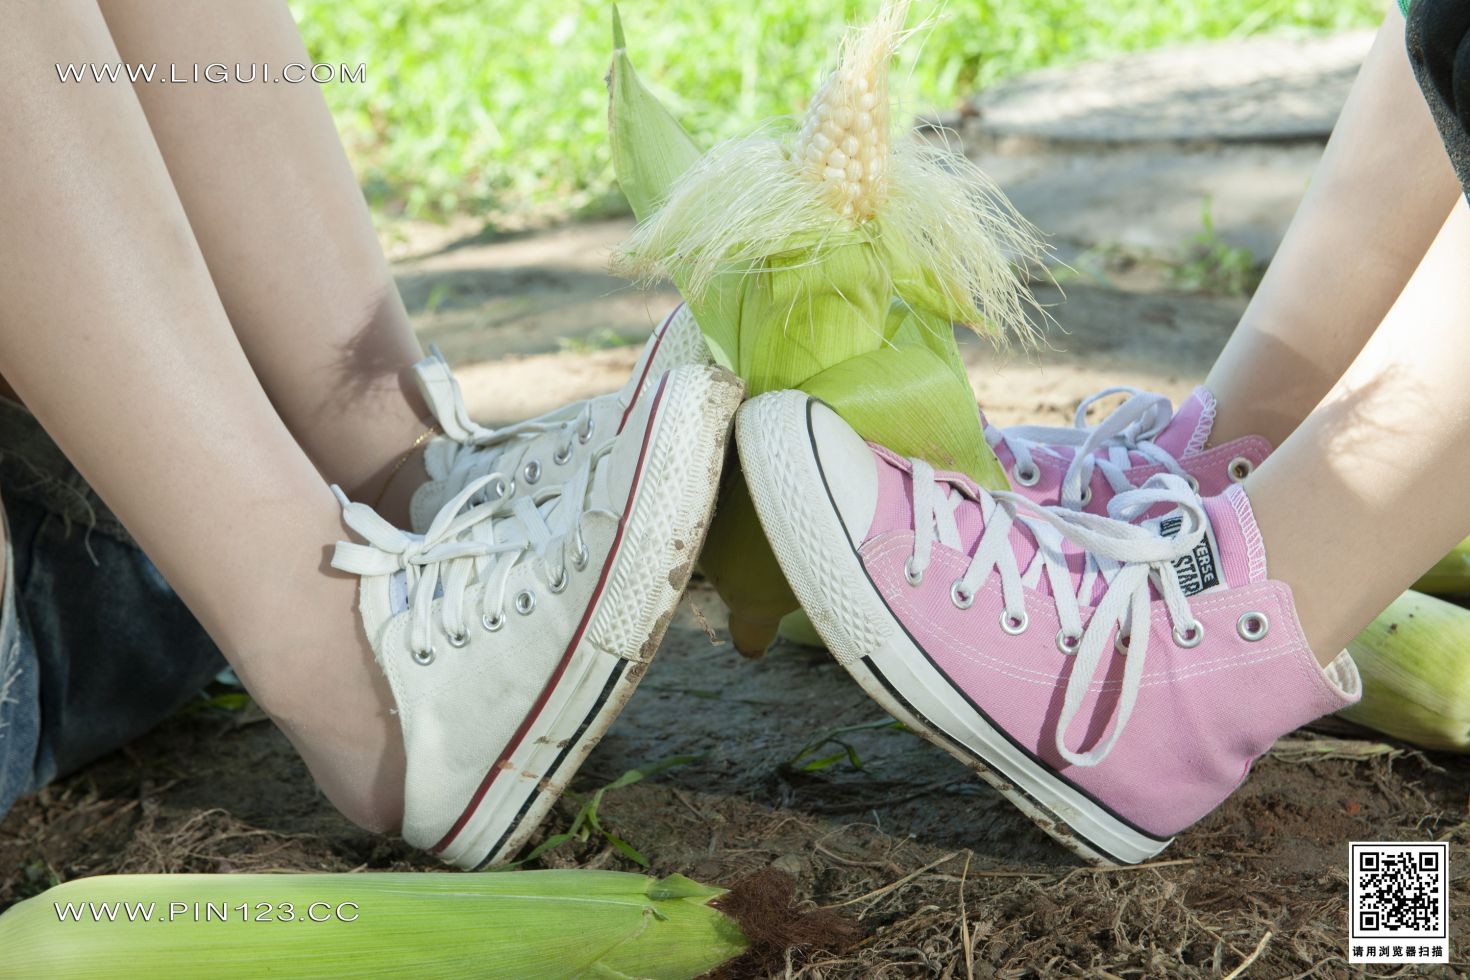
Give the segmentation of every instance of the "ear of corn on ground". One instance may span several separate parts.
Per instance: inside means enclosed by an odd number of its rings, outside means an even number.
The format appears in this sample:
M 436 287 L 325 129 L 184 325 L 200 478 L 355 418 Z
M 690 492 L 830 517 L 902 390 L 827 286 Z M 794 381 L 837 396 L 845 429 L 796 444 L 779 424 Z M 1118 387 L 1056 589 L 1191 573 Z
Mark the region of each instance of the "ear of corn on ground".
M 1470 751 L 1470 610 L 1415 591 L 1406 592 L 1348 645 L 1363 680 L 1363 697 L 1357 704 L 1339 713 L 1342 717 L 1425 748 L 1461 752 Z
M 952 331 L 959 322 L 998 342 L 1032 335 L 1027 298 L 1011 260 L 1039 258 L 1043 246 L 986 177 L 960 154 L 892 132 L 887 65 L 903 37 L 908 0 L 888 0 L 873 23 L 847 38 L 840 63 L 796 126 L 774 125 L 691 158 L 689 137 L 636 79 L 616 16 L 610 114 L 615 167 L 640 224 L 618 258 L 618 265 L 636 280 L 670 276 L 688 301 L 717 358 L 746 380 L 749 393 L 797 387 L 828 401 L 862 436 L 967 474 L 988 488 L 1006 488 L 1005 476 L 984 440 L 978 411 Z M 737 468 L 727 477 L 700 563 L 730 608 L 731 634 L 742 653 L 759 654 L 774 636 L 780 619 L 797 605 L 765 543 Z
M 1438 562 L 1412 586 L 1415 591 L 1436 595 L 1470 595 L 1470 539 L 1467 539 Z
M 608 871 L 557 870 L 476 874 L 238 875 L 115 876 L 70 881 L 9 909 L 0 919 L 0 978 L 133 978 L 289 976 L 295 978 L 395 977 L 556 978 L 688 978 L 702 975 L 745 951 L 750 944 L 734 921 L 708 904 L 724 892 L 675 875 L 664 879 Z M 143 908 L 152 908 L 148 922 L 140 921 Z M 64 909 L 74 921 L 59 921 Z

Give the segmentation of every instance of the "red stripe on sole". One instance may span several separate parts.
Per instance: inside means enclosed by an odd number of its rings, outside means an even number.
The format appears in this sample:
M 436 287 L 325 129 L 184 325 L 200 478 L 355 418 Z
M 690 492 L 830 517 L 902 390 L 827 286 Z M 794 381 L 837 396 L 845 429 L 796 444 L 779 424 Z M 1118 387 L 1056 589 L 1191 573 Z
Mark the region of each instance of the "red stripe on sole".
M 495 780 L 506 771 L 502 767 L 523 741 L 563 675 L 596 609 L 621 542 L 634 499 L 640 483 L 648 448 L 667 381 L 667 375 L 660 382 L 649 416 L 649 420 L 623 514 L 620 520 L 603 569 L 583 617 L 562 658 L 531 710 L 482 781 L 465 810 L 442 839 L 430 849 L 429 853 L 437 855 L 453 842 L 475 812 Z

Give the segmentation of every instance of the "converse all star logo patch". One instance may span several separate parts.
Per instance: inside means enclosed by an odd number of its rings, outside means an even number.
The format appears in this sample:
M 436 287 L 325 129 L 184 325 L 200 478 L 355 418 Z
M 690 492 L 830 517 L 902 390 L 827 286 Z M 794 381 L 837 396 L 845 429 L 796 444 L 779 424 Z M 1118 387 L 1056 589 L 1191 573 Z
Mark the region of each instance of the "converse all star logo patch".
M 1191 552 L 1175 560 L 1173 566 L 1177 573 L 1181 589 L 1186 596 L 1192 596 L 1222 584 L 1216 555 L 1217 551 L 1212 529 L 1207 524 L 1205 534 Z M 1183 518 L 1179 514 L 1161 518 L 1158 527 L 1160 535 L 1164 537 L 1175 537 L 1183 527 Z

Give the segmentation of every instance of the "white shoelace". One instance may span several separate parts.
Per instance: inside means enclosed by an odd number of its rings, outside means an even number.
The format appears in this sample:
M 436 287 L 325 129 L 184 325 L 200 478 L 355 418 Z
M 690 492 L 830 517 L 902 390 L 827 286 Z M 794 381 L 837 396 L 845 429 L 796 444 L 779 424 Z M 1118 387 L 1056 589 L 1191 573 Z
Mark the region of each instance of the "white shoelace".
M 986 428 L 986 439 L 993 451 L 1003 444 L 1015 459 L 1015 478 L 1024 482 L 1026 475 L 1039 473 L 1032 453 L 1048 445 L 1077 447 L 1062 480 L 1060 505 L 1078 510 L 1090 500 L 1089 488 L 1095 468 L 1103 473 L 1115 494 L 1135 489 L 1123 472 L 1134 465 L 1129 453 L 1137 453 L 1172 474 L 1193 482 L 1175 457 L 1153 441 L 1173 419 L 1172 403 L 1165 396 L 1129 386 L 1107 388 L 1082 401 L 1075 415 L 1073 427 L 1054 427 L 1034 425 Z M 1086 422 L 1087 410 L 1099 400 L 1118 394 L 1129 394 L 1126 400 L 1095 426 Z
M 529 554 L 539 560 L 550 591 L 559 593 L 568 584 L 567 560 L 579 569 L 586 566 L 590 554 L 582 537 L 582 518 L 591 512 L 587 501 L 594 464 L 610 447 L 583 463 L 566 483 L 548 487 L 534 495 L 471 505 L 471 499 L 500 474 L 491 473 L 471 481 L 443 506 L 423 536 L 399 530 L 364 504 L 349 502 L 338 487 L 333 488 L 343 507 L 345 522 L 368 543 L 338 542 L 331 562 L 334 568 L 364 576 L 381 576 L 403 571 L 409 602 L 409 646 L 415 658 L 427 664 L 434 657 L 432 604 L 442 588 L 439 624 L 454 647 L 468 641 L 465 600 L 472 583 L 484 582 L 480 624 L 488 631 L 499 630 L 505 623 L 505 602 L 510 571 Z M 517 611 L 527 615 L 534 609 L 535 595 L 528 591 L 517 595 Z M 522 595 L 530 595 L 529 607 L 522 607 Z
M 951 597 L 957 607 L 967 609 L 992 573 L 998 572 L 1004 608 L 1001 628 L 1014 635 L 1028 627 L 1024 587 L 1037 587 L 1043 574 L 1047 575 L 1061 627 L 1055 642 L 1062 653 L 1075 657 L 1054 735 L 1058 754 L 1075 765 L 1094 766 L 1105 758 L 1123 732 L 1134 707 L 1143 674 L 1149 636 L 1151 585 L 1159 591 L 1176 638 L 1194 643 L 1201 628 L 1192 615 L 1172 562 L 1191 551 L 1204 535 L 1207 521 L 1202 501 L 1183 480 L 1170 474 L 1157 474 L 1138 488 L 1119 493 L 1109 502 L 1109 517 L 1059 507 L 1043 507 L 1014 492 L 979 492 L 984 529 L 966 573 L 952 584 Z M 936 482 L 932 466 L 912 459 L 916 534 L 913 553 L 904 570 L 911 584 L 918 584 L 930 562 L 934 541 L 957 550 L 962 545 L 955 514 L 965 497 L 954 485 Z M 1115 627 L 1118 631 L 1117 651 L 1126 655 L 1121 693 L 1110 736 L 1083 754 L 1068 748 L 1065 738 L 1095 680 Z M 1159 504 L 1177 505 L 1185 523 L 1176 537 L 1162 537 L 1132 522 Z M 1037 545 L 1036 557 L 1022 574 L 1008 535 L 1017 523 L 1027 530 Z M 1083 575 L 1075 588 L 1063 551 L 1064 541 L 1080 546 L 1086 556 Z M 1081 606 L 1090 604 L 1099 575 L 1107 586 L 1088 623 L 1082 623 Z
M 432 414 L 447 437 L 458 445 L 446 479 L 450 488 L 461 488 L 483 476 L 493 474 L 502 458 L 519 443 L 527 443 L 553 434 L 557 435 L 551 457 L 560 465 L 570 461 L 574 443 L 585 444 L 592 439 L 595 429 L 590 399 L 573 416 L 555 419 L 537 418 L 497 428 L 483 427 L 471 418 L 457 380 L 437 347 L 431 347 L 431 356 L 415 366 L 421 391 Z M 508 496 L 515 477 L 501 474 L 501 482 L 492 481 L 487 486 L 498 496 Z

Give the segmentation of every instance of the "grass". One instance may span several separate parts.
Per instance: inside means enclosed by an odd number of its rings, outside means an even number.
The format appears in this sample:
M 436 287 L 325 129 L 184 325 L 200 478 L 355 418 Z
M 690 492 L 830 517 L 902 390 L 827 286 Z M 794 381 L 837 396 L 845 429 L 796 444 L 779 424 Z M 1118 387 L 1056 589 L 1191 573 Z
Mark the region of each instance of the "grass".
M 1243 297 L 1252 296 L 1260 283 L 1264 267 L 1248 248 L 1232 245 L 1219 237 L 1213 218 L 1211 203 L 1207 198 L 1202 207 L 1202 228 L 1186 246 L 1181 257 L 1173 269 L 1173 278 L 1176 286 L 1188 291 Z
M 370 200 L 382 212 L 426 219 L 470 212 L 503 225 L 622 210 L 606 149 L 604 76 L 610 49 L 609 5 L 601 0 L 530 4 L 507 0 L 289 0 L 313 59 L 324 64 L 366 65 L 365 83 L 329 83 L 326 94 Z M 1383 15 L 1379 0 L 950 0 L 932 5 L 934 26 L 902 54 L 900 94 L 915 110 L 951 107 L 972 91 L 1028 69 L 1180 41 L 1237 36 L 1285 28 L 1324 30 L 1372 24 Z M 765 118 L 799 112 L 832 61 L 844 25 L 872 15 L 878 0 L 709 0 L 701 5 L 625 1 L 623 12 L 634 62 L 703 146 L 739 133 Z
M 666 770 L 702 760 L 702 755 L 680 755 L 626 772 L 615 780 L 597 789 L 583 800 L 569 792 L 567 796 L 581 804 L 568 830 L 548 837 L 519 860 L 507 866 L 506 871 L 533 861 L 550 851 L 573 842 L 585 843 L 593 837 L 601 840 L 624 857 L 646 870 L 650 867 L 650 862 L 637 848 L 604 825 L 600 813 L 600 808 L 607 793 L 625 788 Z
M 1246 247 L 1232 244 L 1220 236 L 1213 217 L 1211 198 L 1201 201 L 1201 229 L 1177 247 L 1168 249 L 1152 249 L 1120 242 L 1103 242 L 1087 248 L 1069 265 L 1053 270 L 1054 281 L 1061 286 L 1079 280 L 1119 289 L 1113 273 L 1144 271 L 1159 289 L 1165 287 L 1184 292 L 1245 298 L 1252 296 L 1260 285 L 1267 263 Z

